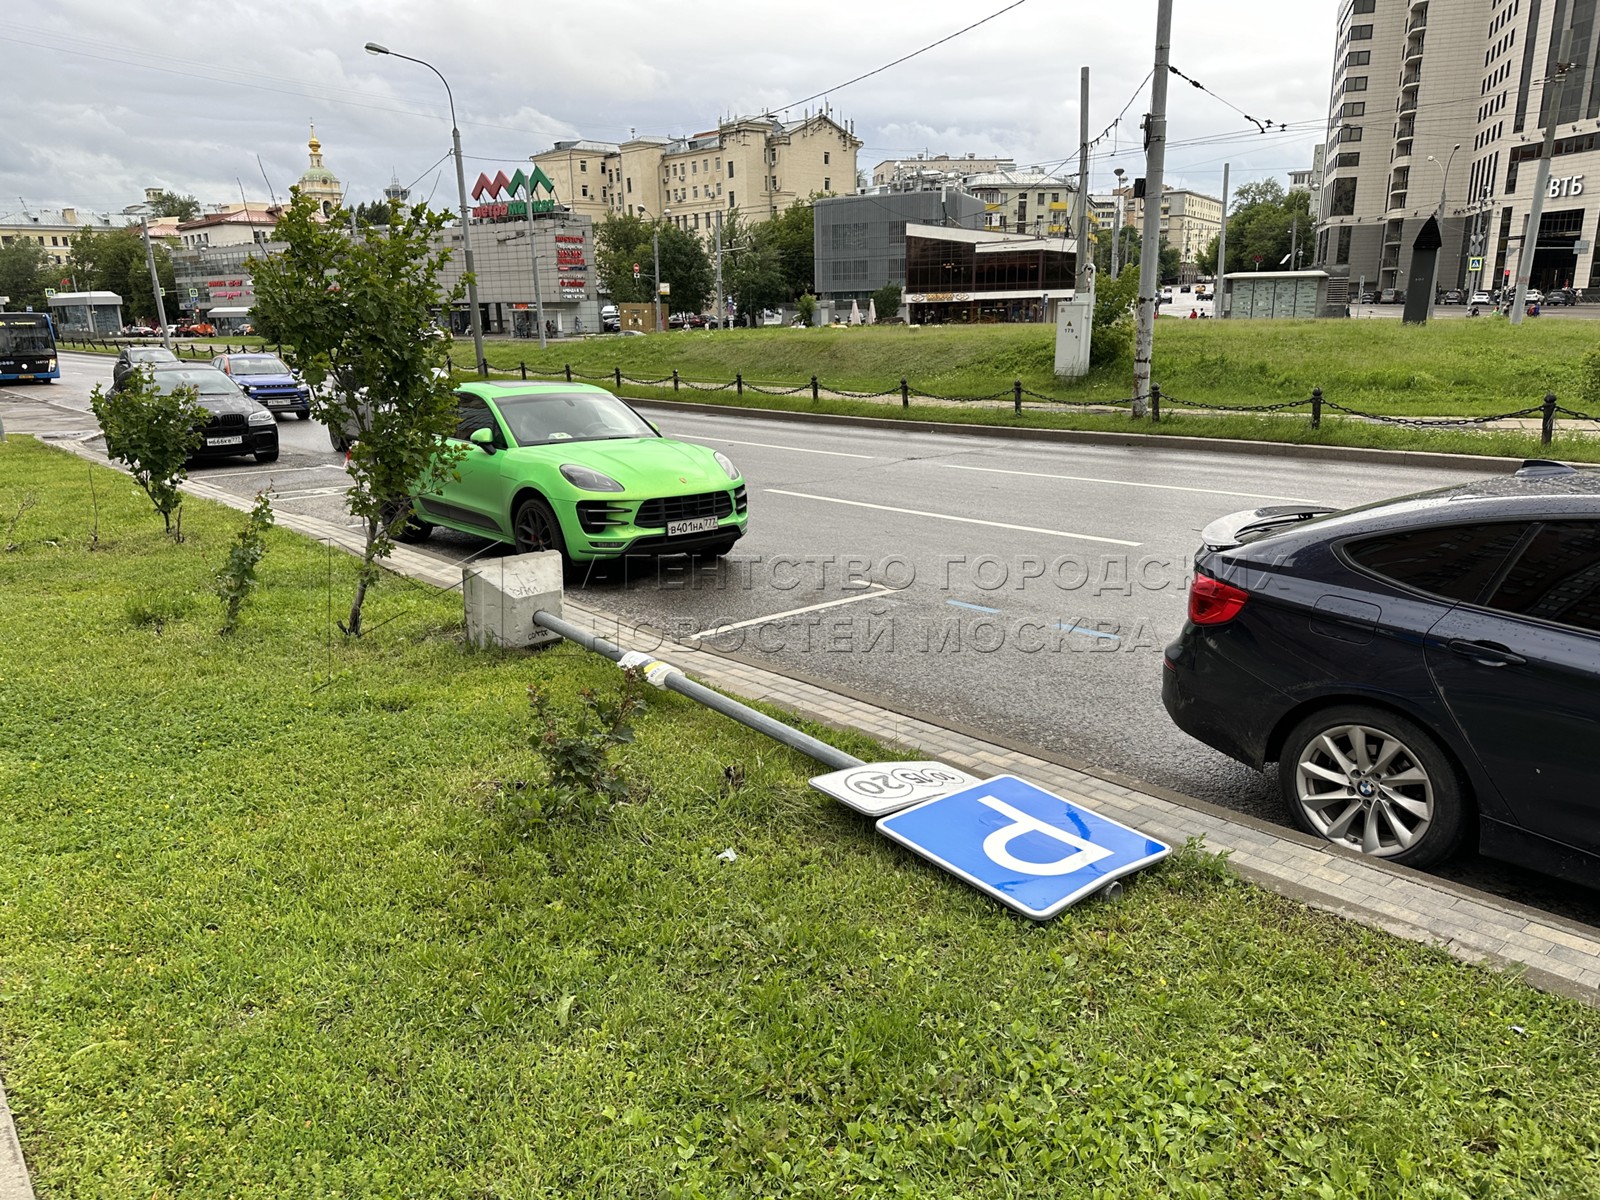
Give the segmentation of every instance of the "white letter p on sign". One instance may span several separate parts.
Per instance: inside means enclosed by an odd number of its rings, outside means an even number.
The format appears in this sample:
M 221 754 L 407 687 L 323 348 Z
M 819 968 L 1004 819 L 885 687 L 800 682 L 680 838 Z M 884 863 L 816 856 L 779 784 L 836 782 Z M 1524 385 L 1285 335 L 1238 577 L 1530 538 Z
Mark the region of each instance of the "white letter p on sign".
M 1009 818 L 1011 823 L 993 831 L 983 841 L 982 847 L 984 854 L 997 864 L 1020 873 L 1042 876 L 1057 876 L 1072 873 L 1111 855 L 1113 850 L 1086 841 L 1019 810 L 991 796 L 976 797 L 979 802 Z M 1030 832 L 1039 833 L 1074 848 L 1075 852 L 1050 862 L 1033 862 L 1020 859 L 1010 853 L 1008 847 L 1014 839 Z

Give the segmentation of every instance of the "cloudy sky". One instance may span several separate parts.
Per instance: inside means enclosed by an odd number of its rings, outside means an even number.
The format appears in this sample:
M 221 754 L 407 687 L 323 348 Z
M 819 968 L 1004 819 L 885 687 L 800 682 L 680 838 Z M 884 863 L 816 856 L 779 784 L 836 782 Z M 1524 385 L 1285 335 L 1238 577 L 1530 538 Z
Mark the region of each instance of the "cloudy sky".
M 392 174 L 438 205 L 453 202 L 448 110 L 440 81 L 422 66 L 363 53 L 367 40 L 433 63 L 453 88 L 470 185 L 479 170 L 513 166 L 564 137 L 623 140 L 633 131 L 671 136 L 711 129 L 720 117 L 775 111 L 826 91 L 788 115 L 825 103 L 863 139 L 859 167 L 921 151 L 1010 155 L 1025 164 L 1077 163 L 1079 69 L 1091 69 L 1090 137 L 1120 121 L 1093 150 L 1091 188 L 1105 191 L 1117 166 L 1143 173 L 1139 120 L 1148 103 L 1157 0 L 1026 0 L 1002 12 L 1013 0 L 588 0 L 566 5 L 453 0 L 214 0 L 188 5 L 148 0 L 4 0 L 0 96 L 8 116 L 0 142 L 0 214 L 25 204 L 116 212 L 158 185 L 213 203 L 267 199 L 268 181 L 280 200 L 305 168 L 308 125 L 314 119 L 327 163 L 355 200 L 377 198 Z M 1168 180 L 1216 195 L 1226 161 L 1234 184 L 1307 167 L 1325 122 L 1337 0 L 1176 0 L 1171 64 L 1206 90 L 1171 75 Z M 838 86 L 995 12 L 995 18 L 933 50 L 848 87 Z M 1263 134 L 1244 114 L 1271 124 Z

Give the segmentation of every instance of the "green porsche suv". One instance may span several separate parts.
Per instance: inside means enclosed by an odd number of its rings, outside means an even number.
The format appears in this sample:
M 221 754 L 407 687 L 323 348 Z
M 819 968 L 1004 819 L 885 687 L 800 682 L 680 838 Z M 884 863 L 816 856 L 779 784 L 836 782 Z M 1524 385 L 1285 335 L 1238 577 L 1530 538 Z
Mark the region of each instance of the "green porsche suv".
M 726 554 L 747 529 L 747 494 L 742 475 L 725 455 L 706 447 L 669 439 L 607 390 L 563 382 L 471 383 L 458 389 L 458 425 L 452 441 L 468 443 L 453 472 L 434 472 L 419 489 L 401 539 L 416 542 L 441 526 L 515 545 L 518 551 L 557 550 L 570 562 L 640 555 L 691 554 L 713 556 Z

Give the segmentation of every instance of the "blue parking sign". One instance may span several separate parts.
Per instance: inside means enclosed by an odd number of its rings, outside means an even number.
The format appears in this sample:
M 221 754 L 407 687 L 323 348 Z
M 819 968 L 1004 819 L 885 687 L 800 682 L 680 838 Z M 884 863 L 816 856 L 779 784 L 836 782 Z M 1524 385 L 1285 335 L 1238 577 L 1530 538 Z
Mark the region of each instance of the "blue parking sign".
M 1161 860 L 1172 851 L 1167 845 L 1014 776 L 1003 775 L 881 818 L 876 825 L 881 832 L 1027 917 L 1043 922 L 1112 881 Z

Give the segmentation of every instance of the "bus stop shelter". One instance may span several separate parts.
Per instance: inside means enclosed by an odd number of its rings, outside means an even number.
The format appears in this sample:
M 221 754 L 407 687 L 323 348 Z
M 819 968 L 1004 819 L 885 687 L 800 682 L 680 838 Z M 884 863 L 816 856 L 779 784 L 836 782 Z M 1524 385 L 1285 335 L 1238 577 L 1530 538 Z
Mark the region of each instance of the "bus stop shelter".
M 48 298 L 48 304 L 58 333 L 103 336 L 115 335 L 123 326 L 121 297 L 117 293 L 102 291 L 58 293 Z

